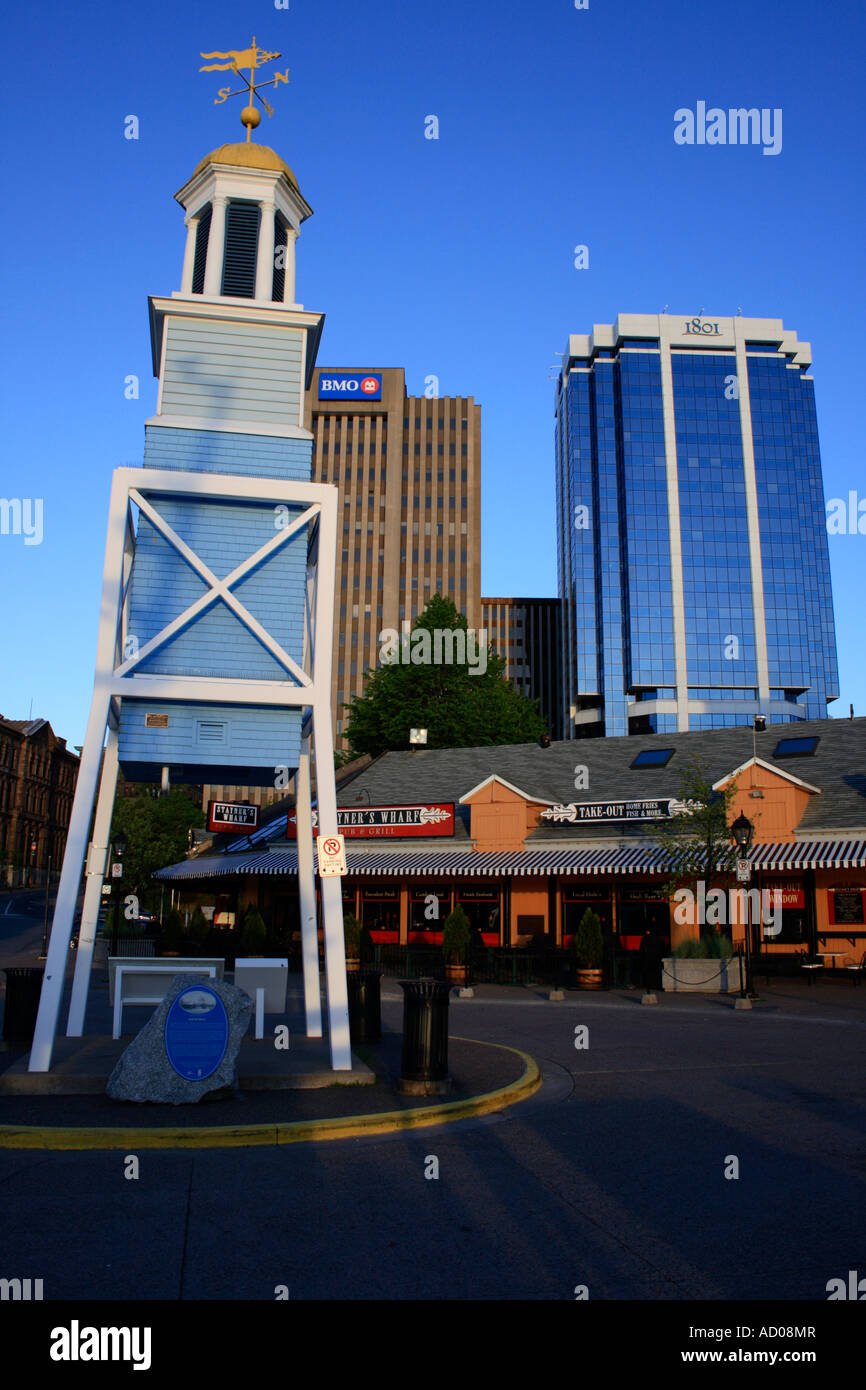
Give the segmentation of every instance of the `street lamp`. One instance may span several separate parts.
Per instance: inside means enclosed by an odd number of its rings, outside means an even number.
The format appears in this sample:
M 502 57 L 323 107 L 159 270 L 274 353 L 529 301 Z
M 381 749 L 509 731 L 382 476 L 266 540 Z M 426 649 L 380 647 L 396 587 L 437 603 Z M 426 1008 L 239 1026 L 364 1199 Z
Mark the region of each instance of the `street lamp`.
M 743 856 L 747 853 L 752 841 L 754 830 L 753 824 L 741 813 L 730 827 L 732 837 Z
M 128 845 L 127 837 L 122 830 L 118 830 L 112 840 L 113 859 L 112 872 L 112 886 L 114 890 L 112 894 L 113 906 L 112 949 L 112 955 L 117 956 L 117 949 L 119 926 L 120 900 L 120 883 L 122 875 L 122 860 L 125 855 Z
M 755 827 L 742 812 L 730 827 L 731 835 L 738 849 L 741 860 L 745 858 L 751 845 Z M 741 997 L 745 998 L 752 995 L 751 942 L 751 899 L 748 887 L 746 891 L 747 909 L 747 917 L 745 925 L 746 963 L 745 980 L 741 982 Z M 742 872 L 738 865 L 738 882 L 743 881 L 748 884 L 751 879 L 751 867 L 747 864 Z

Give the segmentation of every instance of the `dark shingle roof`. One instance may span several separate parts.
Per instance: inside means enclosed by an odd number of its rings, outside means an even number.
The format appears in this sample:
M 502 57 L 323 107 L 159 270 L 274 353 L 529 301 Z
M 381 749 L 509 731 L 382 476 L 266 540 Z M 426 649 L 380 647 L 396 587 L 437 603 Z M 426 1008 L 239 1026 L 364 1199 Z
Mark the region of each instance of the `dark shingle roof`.
M 753 757 L 752 728 L 746 726 L 722 730 L 563 741 L 542 749 L 537 743 L 486 747 L 390 752 L 383 754 L 346 786 L 337 798 L 340 806 L 353 805 L 363 788 L 372 805 L 457 801 L 494 773 L 534 799 L 559 804 L 608 800 L 675 797 L 679 793 L 684 765 L 694 759 L 706 764 L 713 783 Z M 792 775 L 822 790 L 811 798 L 796 833 L 801 837 L 824 832 L 866 831 L 866 718 L 771 724 L 756 736 L 756 755 L 785 775 Z M 599 837 L 600 825 L 543 825 L 528 841 Z M 773 760 L 773 752 L 782 738 L 811 736 L 820 736 L 815 755 Z M 675 753 L 665 767 L 634 769 L 629 765 L 641 750 L 674 747 Z M 588 787 L 575 791 L 575 770 L 580 764 L 588 769 Z M 638 824 L 621 825 L 630 838 L 642 833 Z M 602 833 L 617 835 L 618 826 L 607 824 Z

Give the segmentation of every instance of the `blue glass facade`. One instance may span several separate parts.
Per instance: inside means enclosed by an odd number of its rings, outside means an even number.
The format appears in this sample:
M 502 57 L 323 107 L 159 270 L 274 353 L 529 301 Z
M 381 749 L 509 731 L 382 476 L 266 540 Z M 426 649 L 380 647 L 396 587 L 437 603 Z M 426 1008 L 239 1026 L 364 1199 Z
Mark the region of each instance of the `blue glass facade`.
M 566 737 L 717 728 L 747 723 L 760 711 L 773 722 L 827 717 L 827 701 L 838 694 L 834 627 L 813 382 L 781 346 L 746 344 L 731 326 L 723 343 L 692 342 L 672 330 L 654 340 L 621 335 L 618 347 L 604 348 L 585 338 L 586 356 L 568 353 L 558 387 L 556 430 L 559 594 L 563 604 L 562 695 Z

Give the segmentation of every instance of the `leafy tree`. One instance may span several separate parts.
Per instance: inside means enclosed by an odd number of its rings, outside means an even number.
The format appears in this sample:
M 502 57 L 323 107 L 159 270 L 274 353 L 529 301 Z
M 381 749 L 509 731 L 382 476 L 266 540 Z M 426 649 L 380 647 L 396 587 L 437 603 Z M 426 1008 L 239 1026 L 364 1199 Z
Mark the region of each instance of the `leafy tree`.
M 343 707 L 349 711 L 347 733 L 353 756 L 407 748 L 410 727 L 427 729 L 427 747 L 434 748 L 508 744 L 535 741 L 546 730 L 536 702 L 523 697 L 504 675 L 507 662 L 490 648 L 478 650 L 479 634 L 466 642 L 465 662 L 448 661 L 448 655 L 459 655 L 459 648 L 450 652 L 444 644 L 438 653 L 432 635 L 436 631 L 468 631 L 467 620 L 450 600 L 436 593 L 413 624 L 406 649 L 401 641 L 399 653 L 390 653 L 390 662 L 367 672 L 364 693 Z
M 698 882 L 703 881 L 707 895 L 714 885 L 727 885 L 736 866 L 738 851 L 731 841 L 729 824 L 731 804 L 737 789 L 732 782 L 720 791 L 713 791 L 707 766 L 692 759 L 683 768 L 677 799 L 681 806 L 670 819 L 653 825 L 649 833 L 669 859 L 670 876 L 665 885 L 669 899 L 679 889 L 687 887 L 695 894 Z M 716 935 L 716 926 L 701 923 L 701 935 L 708 938 Z
M 153 795 L 151 789 L 139 785 L 133 796 L 121 795 L 115 801 L 112 825 L 112 838 L 120 829 L 126 834 L 128 845 L 123 860 L 123 891 L 136 894 L 143 905 L 159 899 L 152 878 L 154 871 L 183 859 L 188 849 L 188 832 L 205 824 L 201 809 L 182 788 L 175 788 L 164 795 Z

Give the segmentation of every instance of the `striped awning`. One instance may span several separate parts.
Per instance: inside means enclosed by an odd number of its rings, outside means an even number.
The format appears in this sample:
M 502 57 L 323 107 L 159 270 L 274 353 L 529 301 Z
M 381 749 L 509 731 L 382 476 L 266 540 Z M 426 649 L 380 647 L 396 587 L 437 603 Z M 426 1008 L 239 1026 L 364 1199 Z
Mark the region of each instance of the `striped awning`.
M 586 848 L 559 846 L 548 849 L 478 853 L 471 849 L 371 851 L 347 848 L 347 875 L 361 877 L 466 877 L 555 876 L 660 875 L 669 872 L 669 860 L 661 847 L 630 847 Z M 847 869 L 866 868 L 866 841 L 840 840 L 759 845 L 753 848 L 749 857 L 754 868 L 777 872 L 824 868 Z M 254 850 L 206 856 L 176 864 L 154 874 L 157 879 L 174 882 L 234 875 L 292 876 L 297 874 L 297 850 L 290 847 L 277 850 Z
M 841 840 L 831 840 L 759 845 L 753 848 L 749 857 L 753 867 L 769 871 L 799 871 L 807 869 L 857 869 L 866 867 L 866 840 Z

